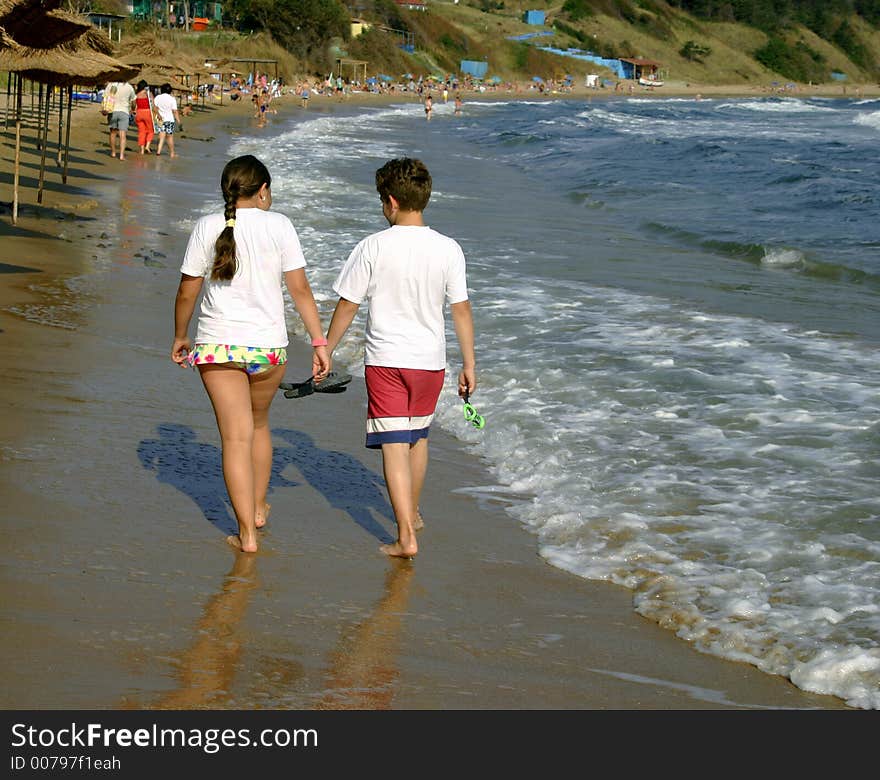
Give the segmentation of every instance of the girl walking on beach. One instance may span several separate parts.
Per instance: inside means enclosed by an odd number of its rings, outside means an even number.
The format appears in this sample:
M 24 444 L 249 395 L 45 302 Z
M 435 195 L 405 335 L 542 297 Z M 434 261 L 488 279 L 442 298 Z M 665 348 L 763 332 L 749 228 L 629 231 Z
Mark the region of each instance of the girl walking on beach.
M 225 204 L 225 211 L 200 218 L 193 229 L 181 268 L 181 278 L 176 296 L 171 359 L 182 367 L 197 367 L 215 413 L 222 444 L 223 474 L 240 533 L 228 541 L 246 553 L 258 550 L 257 529 L 266 524 L 270 507 L 266 502 L 272 462 L 272 445 L 268 420 L 269 408 L 285 372 L 288 339 L 281 282 L 285 283 L 313 343 L 312 373 L 318 382 L 329 372 L 330 361 L 315 300 L 305 273 L 305 261 L 295 228 L 286 216 L 269 210 L 272 203 L 270 174 L 264 164 L 251 154 L 232 159 L 222 171 L 221 188 Z M 194 345 L 188 335 L 190 322 L 203 285 L 205 289 Z
M 135 115 L 138 131 L 138 142 L 140 149 L 140 154 L 152 153 L 150 146 L 155 135 L 154 128 L 154 111 L 149 86 L 145 80 L 141 80 L 137 85 L 137 89 L 135 97 L 136 109 Z

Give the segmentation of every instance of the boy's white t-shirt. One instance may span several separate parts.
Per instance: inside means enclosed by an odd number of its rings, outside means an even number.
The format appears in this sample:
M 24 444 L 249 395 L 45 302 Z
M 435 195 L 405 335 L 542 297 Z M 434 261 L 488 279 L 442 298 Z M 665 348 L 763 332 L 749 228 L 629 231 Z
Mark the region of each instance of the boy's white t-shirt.
M 338 295 L 356 304 L 368 301 L 366 332 L 365 365 L 433 370 L 446 368 L 446 351 L 444 306 L 468 300 L 465 257 L 456 241 L 426 226 L 394 226 L 365 238 L 354 248 L 332 287 Z
M 237 209 L 234 231 L 238 268 L 231 281 L 211 281 L 210 274 L 214 261 L 216 240 L 225 226 L 225 217 L 221 214 L 213 214 L 200 218 L 193 229 L 180 271 L 188 276 L 205 277 L 204 294 L 201 306 L 195 343 L 213 343 L 266 348 L 287 347 L 288 336 L 283 297 L 283 273 L 305 267 L 306 263 L 297 233 L 291 221 L 282 214 L 255 208 Z
M 153 100 L 154 105 L 159 112 L 162 122 L 170 122 L 174 121 L 174 111 L 178 109 L 178 105 L 175 97 L 169 93 L 160 93 Z

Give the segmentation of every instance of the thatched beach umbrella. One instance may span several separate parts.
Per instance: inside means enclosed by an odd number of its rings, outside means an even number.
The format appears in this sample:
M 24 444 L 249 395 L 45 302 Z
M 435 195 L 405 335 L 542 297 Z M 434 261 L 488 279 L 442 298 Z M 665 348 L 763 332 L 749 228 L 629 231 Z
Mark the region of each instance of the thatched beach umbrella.
M 26 78 L 41 84 L 41 96 L 38 117 L 37 134 L 41 157 L 37 201 L 41 204 L 42 198 L 49 119 L 50 87 L 67 88 L 67 133 L 64 145 L 62 181 L 66 183 L 73 84 L 98 85 L 111 80 L 127 79 L 136 73 L 136 69 L 122 64 L 96 48 L 105 48 L 99 36 L 90 31 L 90 25 L 80 25 L 76 38 L 67 38 L 64 43 L 50 48 L 43 48 L 24 46 L 7 34 L 0 36 L 0 69 L 17 74 L 16 156 L 13 201 L 13 223 L 17 218 L 18 193 L 17 187 L 20 152 L 21 101 L 22 79 Z M 59 124 L 58 161 L 60 165 L 62 155 L 61 132 L 63 104 L 59 100 Z M 47 86 L 45 105 L 42 99 L 42 84 Z M 38 17 L 33 24 L 41 24 Z M 0 0 L 1 3 L 9 4 L 8 0 Z
M 13 40 L 24 46 L 50 48 L 72 41 L 87 32 L 92 26 L 88 19 L 58 9 L 63 0 L 0 0 L 0 25 Z

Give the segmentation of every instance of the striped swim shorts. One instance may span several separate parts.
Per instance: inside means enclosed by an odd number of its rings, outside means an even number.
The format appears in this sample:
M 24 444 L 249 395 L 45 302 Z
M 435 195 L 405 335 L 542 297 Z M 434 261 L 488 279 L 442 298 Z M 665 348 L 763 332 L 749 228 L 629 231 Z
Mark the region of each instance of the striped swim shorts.
M 444 380 L 445 370 L 402 369 L 376 366 L 365 366 L 365 378 L 368 400 L 366 435 L 366 448 L 377 449 L 388 443 L 402 443 L 415 444 L 419 439 L 427 438 Z
M 189 354 L 188 361 L 191 366 L 229 363 L 243 369 L 249 374 L 257 374 L 270 369 L 275 366 L 284 364 L 287 360 L 286 348 L 265 348 L 209 343 L 197 343 Z

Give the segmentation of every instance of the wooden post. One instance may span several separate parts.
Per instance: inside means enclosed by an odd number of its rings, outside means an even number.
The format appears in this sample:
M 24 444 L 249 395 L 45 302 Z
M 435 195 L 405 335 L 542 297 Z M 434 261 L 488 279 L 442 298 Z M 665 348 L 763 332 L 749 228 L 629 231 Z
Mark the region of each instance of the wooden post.
M 38 126 L 38 134 L 42 131 L 41 158 L 39 177 L 37 199 L 37 203 L 42 203 L 43 188 L 45 176 L 45 170 L 46 150 L 48 143 L 49 109 L 48 90 L 49 85 L 47 83 L 47 98 L 45 102 L 45 108 L 43 112 L 42 126 Z
M 7 74 L 7 91 L 4 115 L 4 132 L 8 126 L 8 120 L 10 105 L 11 94 L 11 90 L 13 75 L 11 72 Z
M 20 164 L 21 130 L 21 121 L 19 117 L 15 124 L 15 145 L 14 168 L 13 191 L 13 198 L 12 221 L 13 225 L 17 223 L 19 195 L 18 192 Z
M 56 165 L 61 168 L 62 162 L 62 154 L 64 102 L 63 98 L 64 94 L 61 87 L 59 87 L 58 100 L 58 106 L 59 110 L 58 119 L 58 131 L 57 144 Z
M 70 139 L 73 87 L 71 84 L 68 88 L 68 104 L 67 111 L 66 130 L 64 148 L 64 159 L 62 175 L 62 183 L 67 183 L 67 175 L 69 155 Z

